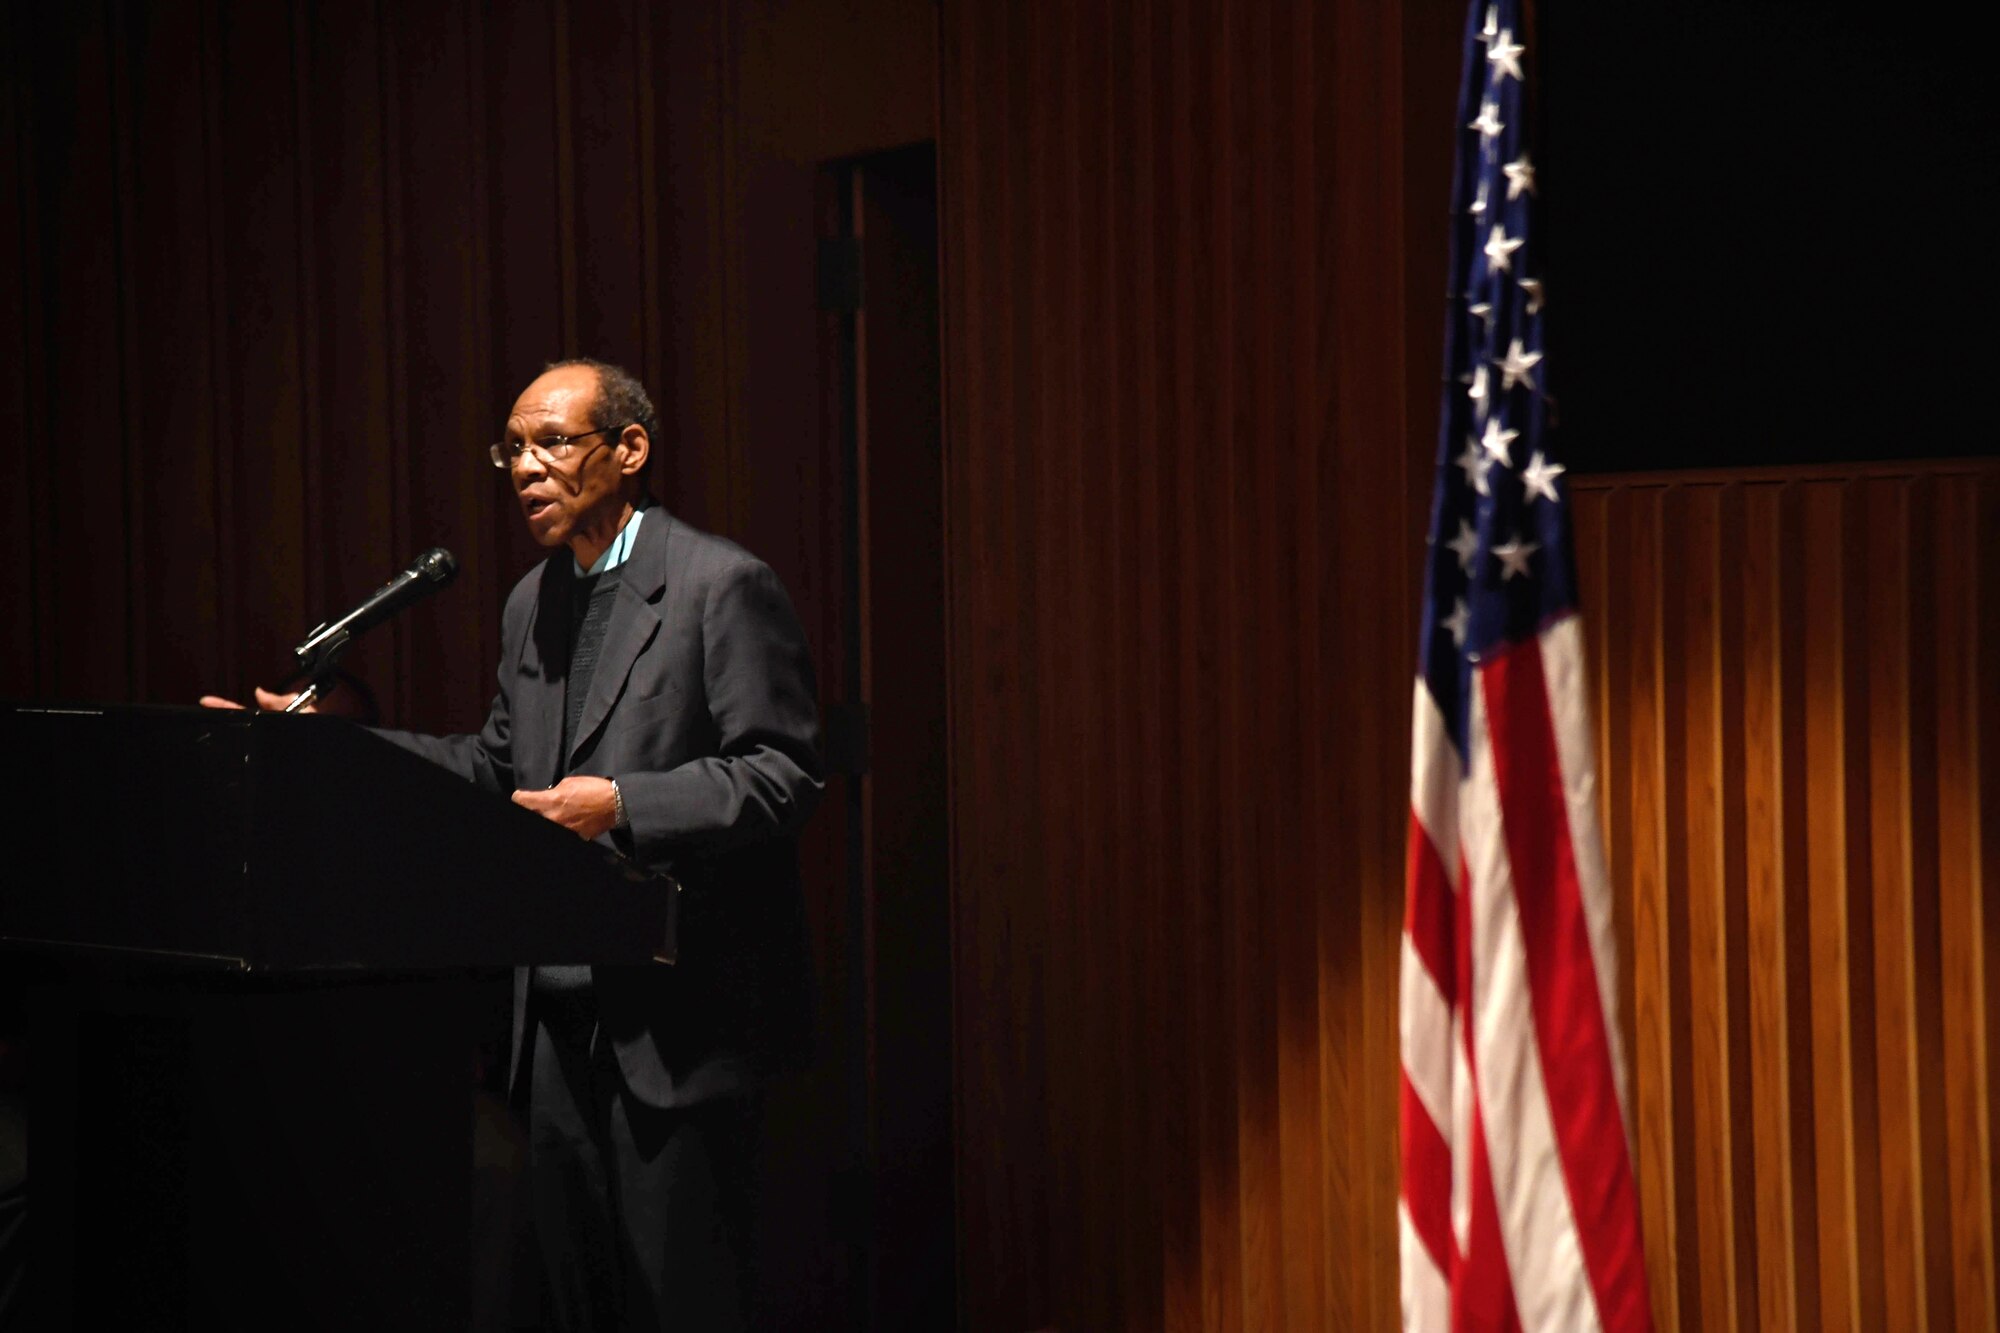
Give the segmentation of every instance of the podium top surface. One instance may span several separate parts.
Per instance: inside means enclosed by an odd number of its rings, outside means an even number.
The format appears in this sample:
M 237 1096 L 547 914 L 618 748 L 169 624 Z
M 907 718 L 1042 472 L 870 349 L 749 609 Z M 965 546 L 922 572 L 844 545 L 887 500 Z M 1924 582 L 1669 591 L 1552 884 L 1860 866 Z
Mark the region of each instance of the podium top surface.
M 0 941 L 18 947 L 106 951 L 246 969 L 455 967 L 532 963 L 619 963 L 672 958 L 674 882 L 469 783 L 353 724 L 336 718 L 188 707 L 0 702 L 0 748 L 14 760 L 24 792 L 3 817 L 19 845 L 50 849 L 45 871 L 23 876 L 0 899 Z

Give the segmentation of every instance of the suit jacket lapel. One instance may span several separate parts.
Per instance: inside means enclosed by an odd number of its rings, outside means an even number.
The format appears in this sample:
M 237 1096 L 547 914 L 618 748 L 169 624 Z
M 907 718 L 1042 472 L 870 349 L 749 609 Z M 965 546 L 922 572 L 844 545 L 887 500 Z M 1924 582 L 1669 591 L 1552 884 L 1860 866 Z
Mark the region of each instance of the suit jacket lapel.
M 564 772 L 569 772 L 577 753 L 601 727 L 624 690 L 632 666 L 660 628 L 657 604 L 665 584 L 666 556 L 672 521 L 661 507 L 653 506 L 640 528 L 630 556 L 623 566 L 612 614 L 570 755 L 565 756 Z

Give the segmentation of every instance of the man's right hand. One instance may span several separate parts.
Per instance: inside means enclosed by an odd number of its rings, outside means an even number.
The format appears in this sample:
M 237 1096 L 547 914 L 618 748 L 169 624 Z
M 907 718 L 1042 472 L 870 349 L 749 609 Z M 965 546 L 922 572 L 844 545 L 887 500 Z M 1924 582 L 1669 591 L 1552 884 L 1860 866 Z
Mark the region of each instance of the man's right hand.
M 283 711 L 296 696 L 296 692 L 280 694 L 253 686 L 255 700 L 259 709 L 267 711 Z M 218 695 L 202 695 L 199 702 L 202 707 L 242 710 L 245 706 L 238 702 Z M 303 713 L 315 713 L 319 711 L 318 702 L 314 701 L 299 710 Z

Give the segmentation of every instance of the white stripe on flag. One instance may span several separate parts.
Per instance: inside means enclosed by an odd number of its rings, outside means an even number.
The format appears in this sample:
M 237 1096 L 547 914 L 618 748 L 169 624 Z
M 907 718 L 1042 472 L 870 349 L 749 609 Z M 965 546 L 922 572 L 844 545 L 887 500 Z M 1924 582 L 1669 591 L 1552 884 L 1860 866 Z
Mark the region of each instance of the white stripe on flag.
M 1471 1234 L 1474 1089 L 1462 1008 L 1453 1012 L 1450 1039 L 1453 1058 L 1452 1111 L 1450 1142 L 1453 1166 L 1451 1209 L 1453 1235 L 1458 1254 L 1462 1256 L 1469 1252 Z
M 1535 1035 L 1526 958 L 1506 845 L 1483 692 L 1474 686 L 1470 698 L 1469 774 L 1464 794 L 1462 835 L 1472 892 L 1472 1022 L 1480 1108 L 1501 1234 L 1522 1328 L 1534 1330 L 1597 1330 L 1600 1326 L 1564 1180 Z
M 1402 1327 L 1407 1330 L 1448 1330 L 1450 1323 L 1450 1293 L 1448 1279 L 1435 1265 L 1417 1232 L 1406 1205 L 1399 1200 L 1398 1209 L 1402 1308 Z
M 1437 985 L 1406 933 L 1401 944 L 1399 1023 L 1403 1069 L 1426 1112 L 1442 1136 L 1450 1114 L 1452 1055 L 1450 1043 L 1452 1013 Z
M 1411 807 L 1430 835 L 1446 875 L 1455 885 L 1459 852 L 1457 809 L 1462 776 L 1457 752 L 1435 700 L 1421 676 L 1415 681 L 1413 712 Z
M 1625 1050 L 1618 1022 L 1618 958 L 1609 875 L 1600 833 L 1594 735 L 1589 714 L 1589 695 L 1583 678 L 1585 657 L 1580 616 L 1564 616 L 1541 635 L 1543 662 L 1582 905 L 1585 913 L 1616 1088 L 1630 1153 L 1633 1121 Z

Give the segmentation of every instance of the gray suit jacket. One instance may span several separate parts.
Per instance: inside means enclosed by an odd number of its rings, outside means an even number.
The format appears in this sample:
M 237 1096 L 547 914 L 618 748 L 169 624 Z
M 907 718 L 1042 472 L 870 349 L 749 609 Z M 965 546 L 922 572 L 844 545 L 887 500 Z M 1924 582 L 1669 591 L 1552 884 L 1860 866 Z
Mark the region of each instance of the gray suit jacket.
M 803 1059 L 809 1031 L 809 979 L 795 836 L 822 793 L 813 673 L 804 637 L 785 591 L 769 568 L 736 545 L 689 527 L 656 506 L 647 515 L 623 570 L 614 610 L 571 753 L 561 754 L 574 570 L 568 550 L 557 552 L 515 586 L 504 609 L 497 695 L 480 734 L 445 738 L 386 731 L 387 737 L 496 792 L 548 787 L 569 773 L 615 777 L 624 796 L 630 827 L 606 836 L 620 850 L 681 880 L 679 959 L 674 965 L 597 967 L 592 974 L 602 1033 L 610 1040 L 628 1087 L 648 1105 L 681 1106 L 746 1089 L 771 1068 Z M 511 1085 L 519 1087 L 523 1064 L 527 970 L 516 974 Z

